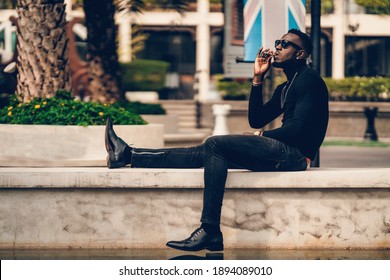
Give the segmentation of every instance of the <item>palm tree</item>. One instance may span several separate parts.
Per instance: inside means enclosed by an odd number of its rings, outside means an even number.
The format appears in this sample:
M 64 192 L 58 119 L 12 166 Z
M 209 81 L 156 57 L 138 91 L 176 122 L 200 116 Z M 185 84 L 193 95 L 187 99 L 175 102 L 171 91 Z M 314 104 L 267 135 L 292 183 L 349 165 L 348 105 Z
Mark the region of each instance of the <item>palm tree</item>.
M 145 8 L 145 0 L 84 0 L 83 2 L 87 29 L 88 33 L 87 42 L 88 48 L 87 60 L 89 64 L 90 74 L 89 78 L 90 82 L 89 91 L 93 100 L 103 102 L 110 102 L 122 99 L 124 94 L 121 91 L 121 79 L 118 59 L 116 38 L 117 32 L 114 17 L 116 8 L 120 11 L 131 12 L 129 13 L 140 12 Z M 182 0 L 166 0 L 159 4 L 164 8 L 173 8 L 180 12 L 184 12 L 188 1 Z
M 18 78 L 17 91 L 21 96 L 25 103 L 35 97 L 51 97 L 59 89 L 63 89 L 70 90 L 69 68 L 68 63 L 67 39 L 65 30 L 66 18 L 64 0 L 17 0 L 18 23 L 17 34 L 18 41 L 17 45 L 18 57 L 17 67 L 18 73 Z
M 21 94 L 24 103 L 35 97 L 51 97 L 59 89 L 71 90 L 68 57 L 68 41 L 65 29 L 66 19 L 64 0 L 17 0 L 18 24 L 17 36 L 18 40 L 17 48 L 19 56 L 17 65 L 18 75 L 17 93 Z M 144 7 L 144 0 L 84 0 L 83 2 L 88 32 L 88 47 L 89 79 L 90 83 L 89 88 L 93 101 L 108 102 L 122 99 L 120 75 L 116 41 L 116 28 L 114 19 L 116 3 L 119 11 L 126 10 L 130 12 L 140 12 Z M 186 0 L 168 0 L 163 2 L 163 7 L 175 7 L 180 13 L 184 10 Z
M 118 60 L 116 38 L 117 33 L 114 19 L 115 11 L 115 7 L 112 1 L 102 0 L 84 0 L 85 21 L 87 29 L 87 61 L 89 65 L 89 82 L 90 80 L 89 90 L 92 100 L 96 101 L 105 102 L 115 101 L 122 98 L 119 63 Z

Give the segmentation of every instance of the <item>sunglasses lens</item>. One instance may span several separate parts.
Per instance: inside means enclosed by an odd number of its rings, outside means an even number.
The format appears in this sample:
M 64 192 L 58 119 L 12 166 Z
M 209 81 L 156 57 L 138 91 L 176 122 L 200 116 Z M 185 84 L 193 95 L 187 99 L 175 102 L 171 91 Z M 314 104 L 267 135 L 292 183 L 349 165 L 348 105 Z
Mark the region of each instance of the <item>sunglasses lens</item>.
M 290 42 L 286 40 L 276 40 L 275 43 L 275 47 L 278 47 L 276 46 L 281 45 L 282 48 L 284 49 L 288 47 Z
M 275 40 L 275 49 L 279 44 L 284 49 L 288 48 L 290 45 L 297 49 L 297 50 L 301 50 L 302 48 L 294 43 L 287 40 Z

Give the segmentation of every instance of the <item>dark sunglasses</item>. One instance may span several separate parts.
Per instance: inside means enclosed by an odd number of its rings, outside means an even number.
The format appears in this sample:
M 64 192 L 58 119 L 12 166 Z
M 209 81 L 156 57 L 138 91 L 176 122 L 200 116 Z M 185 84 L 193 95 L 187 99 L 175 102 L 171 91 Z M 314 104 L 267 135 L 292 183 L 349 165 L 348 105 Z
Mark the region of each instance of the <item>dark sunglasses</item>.
M 286 40 L 281 40 L 277 39 L 279 40 L 275 40 L 275 49 L 279 44 L 284 49 L 288 48 L 290 45 L 297 49 L 298 50 L 302 50 L 302 48 L 296 44 L 290 41 Z

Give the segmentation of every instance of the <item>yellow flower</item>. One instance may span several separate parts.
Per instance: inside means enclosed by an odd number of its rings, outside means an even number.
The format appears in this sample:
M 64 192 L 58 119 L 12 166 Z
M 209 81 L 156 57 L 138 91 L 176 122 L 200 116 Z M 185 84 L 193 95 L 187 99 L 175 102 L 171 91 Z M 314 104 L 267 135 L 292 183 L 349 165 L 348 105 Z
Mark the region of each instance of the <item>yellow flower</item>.
M 108 105 L 105 103 L 102 105 L 106 107 Z
M 12 116 L 12 111 L 9 111 L 8 114 L 8 116 Z
M 99 112 L 99 116 L 103 116 L 105 114 L 103 112 Z
M 13 106 L 9 106 L 11 107 L 8 107 L 8 111 L 12 110 L 13 108 Z
M 61 106 L 64 106 L 64 103 L 62 103 Z
M 38 104 L 34 106 L 35 109 L 39 109 L 40 107 L 40 105 Z
M 48 103 L 45 101 L 44 100 L 43 105 L 46 105 Z

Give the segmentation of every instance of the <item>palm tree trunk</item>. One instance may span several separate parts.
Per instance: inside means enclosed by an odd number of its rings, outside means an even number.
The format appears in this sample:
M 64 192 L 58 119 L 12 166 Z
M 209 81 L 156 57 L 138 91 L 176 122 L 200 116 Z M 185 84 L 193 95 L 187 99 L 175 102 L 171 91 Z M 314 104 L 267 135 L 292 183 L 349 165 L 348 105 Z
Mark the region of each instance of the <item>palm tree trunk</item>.
M 17 50 L 19 55 L 17 64 L 18 74 L 18 78 L 17 93 L 21 95 L 24 102 L 28 102 L 35 97 L 52 97 L 58 89 L 70 90 L 70 79 L 68 61 L 67 39 L 65 27 L 66 19 L 64 0 L 17 0 L 18 23 L 17 36 L 18 37 Z
M 90 81 L 89 90 L 92 96 L 92 101 L 109 102 L 120 100 L 123 96 L 121 89 L 120 71 L 118 59 L 116 39 L 116 27 L 114 19 L 115 11 L 115 6 L 112 0 L 84 0 L 84 9 L 87 29 L 88 31 L 87 42 L 88 46 L 87 61 L 89 64 L 89 77 Z

